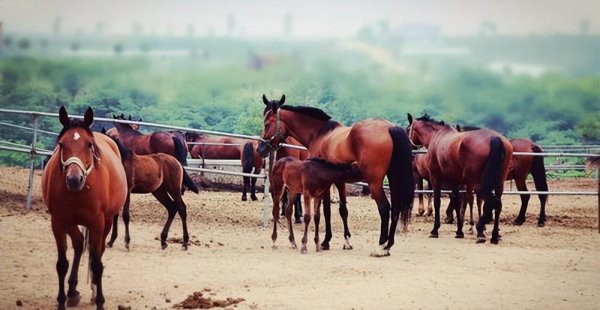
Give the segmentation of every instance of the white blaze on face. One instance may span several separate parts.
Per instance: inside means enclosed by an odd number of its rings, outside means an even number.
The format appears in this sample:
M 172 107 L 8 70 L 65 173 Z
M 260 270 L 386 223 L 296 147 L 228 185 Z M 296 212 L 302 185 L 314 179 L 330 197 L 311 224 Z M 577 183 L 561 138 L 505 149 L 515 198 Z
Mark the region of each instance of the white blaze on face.
M 79 133 L 77 132 L 75 132 L 73 138 L 74 140 L 78 140 L 80 137 Z

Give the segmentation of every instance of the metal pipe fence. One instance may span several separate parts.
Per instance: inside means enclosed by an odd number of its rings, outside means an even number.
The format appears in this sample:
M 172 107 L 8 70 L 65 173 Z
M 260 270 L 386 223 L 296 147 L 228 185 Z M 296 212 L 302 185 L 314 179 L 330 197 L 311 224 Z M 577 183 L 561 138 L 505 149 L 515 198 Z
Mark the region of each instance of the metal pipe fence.
M 0 109 L 0 113 L 27 115 L 32 117 L 33 127 L 27 127 L 1 122 L 0 125 L 26 130 L 33 131 L 33 141 L 30 146 L 20 145 L 9 142 L 4 144 L 13 144 L 13 146 L 0 145 L 0 150 L 4 150 L 28 153 L 30 153 L 30 172 L 29 183 L 26 206 L 28 210 L 31 206 L 31 193 L 33 181 L 34 162 L 36 155 L 52 155 L 50 151 L 36 148 L 37 134 L 42 133 L 52 135 L 57 135 L 57 133 L 38 129 L 38 121 L 40 116 L 58 117 L 58 113 L 51 113 L 31 111 Z M 174 126 L 155 123 L 95 117 L 95 121 L 113 122 L 129 124 L 137 124 L 152 127 L 200 133 L 210 135 L 230 137 L 250 140 L 263 141 L 260 137 L 189 128 L 180 126 Z M 270 196 L 268 190 L 269 186 L 268 177 L 268 164 L 266 164 L 264 174 L 254 174 L 193 167 L 185 167 L 186 170 L 202 172 L 238 176 L 255 177 L 264 179 L 265 184 L 263 214 L 263 224 L 268 225 L 267 211 L 270 207 Z M 598 182 L 599 188 L 597 192 L 575 191 L 562 191 L 562 192 L 550 191 L 541 192 L 535 191 L 505 191 L 504 194 L 511 195 L 531 194 L 564 195 L 598 195 L 599 199 L 599 233 L 600 231 L 600 181 Z M 519 152 L 514 152 L 513 155 L 518 156 L 570 157 L 584 157 L 589 158 L 596 157 L 600 157 L 600 154 L 565 152 L 547 152 L 541 153 Z M 586 167 L 583 165 L 549 165 L 548 170 L 565 170 L 571 168 L 575 168 L 580 169 Z M 600 145 L 591 145 L 573 146 L 563 145 L 564 149 L 586 150 L 600 148 Z M 193 164 L 201 163 L 215 165 L 229 165 L 224 161 L 217 161 L 210 163 L 206 160 L 190 160 L 189 162 Z M 306 148 L 301 146 L 286 144 L 281 143 L 281 146 L 295 149 L 306 150 Z M 216 145 L 219 143 L 188 142 L 188 144 L 195 144 Z M 425 190 L 421 191 L 417 190 L 416 193 L 432 193 L 432 191 Z M 413 153 L 426 153 L 426 150 L 417 150 Z M 222 145 L 239 146 L 239 144 L 218 144 Z M 554 146 L 546 145 L 542 147 L 550 149 Z M 83 118 L 83 116 L 70 116 L 76 118 Z M 367 185 L 364 183 L 353 183 L 359 185 Z M 600 171 L 598 171 L 598 178 L 600 179 Z

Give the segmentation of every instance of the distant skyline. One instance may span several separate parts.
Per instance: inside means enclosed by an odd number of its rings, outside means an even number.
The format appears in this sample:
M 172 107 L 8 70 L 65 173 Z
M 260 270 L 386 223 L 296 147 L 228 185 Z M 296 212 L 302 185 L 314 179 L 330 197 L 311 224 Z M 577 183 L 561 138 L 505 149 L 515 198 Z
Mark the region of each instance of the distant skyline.
M 266 0 L 223 0 L 219 1 L 199 0 L 100 1 L 64 0 L 0 0 L 0 18 L 5 33 L 20 32 L 52 33 L 55 20 L 60 19 L 61 34 L 97 33 L 99 27 L 104 34 L 131 34 L 135 31 L 145 34 L 172 35 L 229 35 L 253 37 L 279 37 L 288 32 L 294 37 L 352 37 L 362 28 L 369 26 L 376 30 L 383 26 L 393 30 L 407 24 L 422 24 L 439 26 L 443 34 L 452 36 L 479 34 L 484 23 L 495 25 L 495 33 L 505 35 L 552 34 L 557 33 L 578 34 L 585 27 L 589 33 L 600 34 L 600 0 L 524 0 L 409 0 L 402 1 L 380 0 L 369 1 L 347 0 L 316 1 Z

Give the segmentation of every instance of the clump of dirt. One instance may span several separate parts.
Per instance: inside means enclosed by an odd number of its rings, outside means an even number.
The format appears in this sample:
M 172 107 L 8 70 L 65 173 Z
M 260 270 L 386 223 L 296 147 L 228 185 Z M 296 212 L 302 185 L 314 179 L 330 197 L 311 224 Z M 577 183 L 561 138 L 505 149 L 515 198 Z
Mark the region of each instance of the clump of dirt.
M 233 298 L 229 297 L 224 300 L 220 300 L 209 298 L 203 297 L 203 292 L 195 292 L 191 295 L 190 295 L 183 301 L 174 305 L 173 308 L 188 309 L 208 309 L 216 307 L 220 307 L 222 308 L 237 304 L 246 300 L 243 298 Z

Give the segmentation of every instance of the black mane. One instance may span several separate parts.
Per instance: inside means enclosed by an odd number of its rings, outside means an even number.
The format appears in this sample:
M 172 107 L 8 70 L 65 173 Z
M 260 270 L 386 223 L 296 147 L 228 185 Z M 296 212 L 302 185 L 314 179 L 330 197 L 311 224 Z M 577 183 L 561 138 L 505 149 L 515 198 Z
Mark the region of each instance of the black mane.
M 425 121 L 440 125 L 445 126 L 450 126 L 443 121 L 439 121 L 432 118 L 431 118 L 427 113 L 422 116 L 416 119 L 420 121 Z
M 284 105 L 279 108 L 281 109 L 296 112 L 302 114 L 321 120 L 326 121 L 331 120 L 330 116 L 320 109 L 312 107 L 300 106 L 290 106 Z

